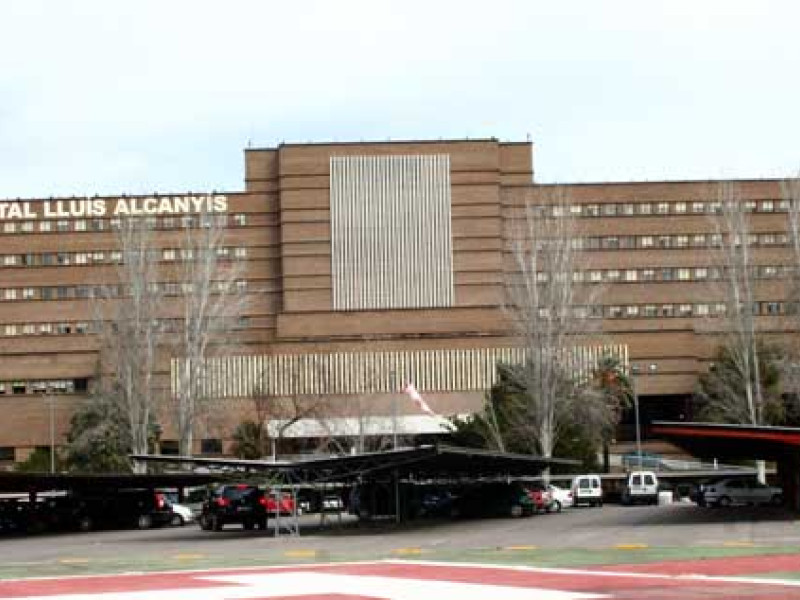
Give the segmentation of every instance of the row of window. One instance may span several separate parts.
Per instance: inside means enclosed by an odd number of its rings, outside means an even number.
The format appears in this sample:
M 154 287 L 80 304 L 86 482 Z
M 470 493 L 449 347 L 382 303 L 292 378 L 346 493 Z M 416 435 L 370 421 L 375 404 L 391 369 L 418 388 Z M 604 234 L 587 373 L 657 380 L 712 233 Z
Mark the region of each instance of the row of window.
M 10 234 L 21 233 L 78 232 L 116 230 L 121 227 L 122 219 L 118 217 L 112 218 L 74 219 L 47 219 L 35 221 L 8 221 L 3 224 L 2 233 Z M 247 225 L 247 213 L 238 213 L 229 215 L 225 214 L 203 215 L 161 216 L 141 217 L 151 228 L 168 230 L 172 229 L 202 227 L 208 227 L 214 222 L 220 227 L 242 227 Z
M 535 212 L 540 215 L 554 217 L 564 216 L 565 212 L 575 217 L 623 217 L 660 215 L 713 214 L 720 213 L 722 209 L 722 203 L 718 201 L 660 201 L 658 202 L 612 203 L 595 203 L 573 204 L 563 207 L 559 205 L 541 205 L 533 207 Z M 744 202 L 746 212 L 759 213 L 788 212 L 790 205 L 789 200 L 764 199 L 759 201 L 751 200 Z
M 705 248 L 721 246 L 723 239 L 722 234 L 712 233 L 695 233 L 693 234 L 633 235 L 625 236 L 593 236 L 575 239 L 573 245 L 576 249 L 583 250 L 652 249 L 689 248 Z M 749 246 L 771 247 L 778 246 L 789 246 L 789 235 L 784 232 L 749 233 L 747 241 Z M 734 243 L 739 246 L 740 242 L 737 236 Z
M 96 285 L 46 286 L 40 287 L 0 288 L 0 301 L 37 300 L 64 300 L 93 298 L 124 297 L 125 286 L 118 284 L 102 286 Z M 167 296 L 189 295 L 195 293 L 195 285 L 190 282 L 181 283 L 175 282 L 150 283 L 150 288 L 153 293 L 160 293 Z M 235 288 L 236 292 L 243 293 L 248 291 L 248 282 L 244 280 L 238 280 L 232 283 L 224 281 L 212 282 L 213 292 L 220 293 L 232 293 L 231 286 Z
M 201 454 L 222 454 L 223 448 L 222 440 L 218 438 L 201 439 Z M 161 440 L 159 443 L 159 450 L 161 454 L 174 455 L 179 455 L 179 442 L 176 440 Z M 0 446 L 0 462 L 11 462 L 16 460 L 16 448 L 12 446 Z M 34 449 L 48 455 L 51 450 L 49 446 L 38 446 Z
M 22 335 L 26 336 L 80 335 L 97 332 L 97 328 L 91 323 L 82 321 L 74 322 L 11 323 L 0 326 L 0 336 L 11 337 Z M 181 319 L 158 319 L 159 329 L 166 333 L 181 331 Z M 233 327 L 237 329 L 243 329 L 249 327 L 250 319 L 244 316 L 235 317 Z M 220 324 L 219 329 L 230 330 L 230 323 Z
M 723 279 L 725 268 L 713 266 L 699 266 L 697 267 L 652 267 L 632 269 L 596 269 L 573 272 L 573 281 L 580 283 L 656 282 L 689 281 L 715 281 Z M 784 279 L 796 272 L 796 268 L 788 265 L 757 265 L 751 267 L 751 276 L 755 279 Z M 537 282 L 544 283 L 548 281 L 550 275 L 546 272 L 537 272 Z
M 8 254 L 0 256 L 0 266 L 43 266 L 105 264 L 118 264 L 122 262 L 123 258 L 122 252 L 115 250 L 97 250 L 85 252 L 31 253 L 19 254 Z M 183 261 L 194 259 L 194 251 L 190 248 L 164 248 L 150 250 L 152 260 L 160 260 L 170 262 L 178 260 Z M 219 247 L 214 251 L 219 259 L 245 259 L 247 255 L 247 247 Z
M 663 303 L 620 305 L 598 305 L 573 307 L 574 314 L 581 318 L 625 319 L 626 318 L 660 318 L 683 317 L 719 317 L 725 315 L 727 311 L 727 304 L 720 302 L 710 303 Z M 761 301 L 753 303 L 752 314 L 759 316 L 776 316 L 788 314 L 789 303 L 778 301 Z M 540 316 L 544 317 L 548 313 L 547 309 L 540 309 Z
M 0 381 L 0 395 L 45 394 L 64 394 L 85 393 L 88 389 L 88 379 L 84 378 L 76 379 L 38 380 Z

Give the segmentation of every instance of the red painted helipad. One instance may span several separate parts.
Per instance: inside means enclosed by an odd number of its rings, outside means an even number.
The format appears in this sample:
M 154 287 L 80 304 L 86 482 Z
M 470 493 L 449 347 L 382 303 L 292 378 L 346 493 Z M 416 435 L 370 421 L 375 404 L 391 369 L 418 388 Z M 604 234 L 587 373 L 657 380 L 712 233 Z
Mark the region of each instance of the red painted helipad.
M 693 566 L 711 566 L 716 561 L 698 561 L 692 564 L 682 563 L 678 574 L 667 564 L 649 565 L 646 573 L 619 569 L 556 569 L 394 561 L 385 562 L 242 569 L 0 581 L 0 598 L 33 598 L 75 600 L 197 600 L 260 599 L 324 600 L 352 600 L 356 599 L 415 600 L 573 600 L 597 598 L 672 600 L 677 599 L 800 599 L 800 581 L 755 579 L 751 573 L 759 572 L 751 563 L 748 578 L 705 575 L 703 569 L 693 570 Z M 793 559 L 800 570 L 800 556 L 781 559 L 788 565 Z

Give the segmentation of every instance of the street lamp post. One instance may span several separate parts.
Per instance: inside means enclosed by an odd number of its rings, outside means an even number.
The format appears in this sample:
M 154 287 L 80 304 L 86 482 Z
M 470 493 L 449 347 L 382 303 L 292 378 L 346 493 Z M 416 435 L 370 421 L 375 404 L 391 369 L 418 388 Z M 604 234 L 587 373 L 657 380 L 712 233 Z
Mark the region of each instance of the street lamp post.
M 636 383 L 636 378 L 641 372 L 639 364 L 632 364 L 630 367 L 631 378 L 631 388 L 634 404 L 635 422 L 636 448 L 638 467 L 641 471 L 643 467 L 643 460 L 641 440 L 641 429 L 639 405 L 639 401 Z M 658 364 L 652 363 L 647 366 L 647 373 L 655 373 Z
M 636 447 L 638 467 L 641 472 L 642 469 L 642 461 L 641 433 L 638 395 L 636 385 L 636 377 L 639 373 L 639 366 L 634 364 L 635 365 L 631 365 L 631 388 L 633 397 L 635 416 L 635 425 Z
M 48 404 L 49 414 L 49 423 L 50 445 L 50 472 L 51 474 L 55 473 L 55 435 L 54 412 L 54 400 L 53 396 L 48 394 L 45 398 Z

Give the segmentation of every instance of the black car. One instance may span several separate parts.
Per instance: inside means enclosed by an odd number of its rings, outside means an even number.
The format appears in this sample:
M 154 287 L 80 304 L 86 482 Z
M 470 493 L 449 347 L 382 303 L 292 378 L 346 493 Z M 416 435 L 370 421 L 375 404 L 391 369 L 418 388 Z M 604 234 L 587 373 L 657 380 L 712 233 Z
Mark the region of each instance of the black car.
M 120 528 L 138 528 L 142 529 L 169 524 L 172 518 L 172 511 L 162 494 L 148 489 L 95 489 L 90 490 L 74 490 L 66 495 L 47 498 L 37 506 L 34 520 L 40 530 L 76 530 L 87 531 L 97 529 Z
M 267 528 L 268 516 L 267 500 L 263 491 L 254 485 L 242 484 L 224 485 L 214 490 L 203 504 L 199 522 L 201 529 L 219 531 L 227 524 L 240 524 L 246 529 L 252 529 L 257 527 L 263 530 Z

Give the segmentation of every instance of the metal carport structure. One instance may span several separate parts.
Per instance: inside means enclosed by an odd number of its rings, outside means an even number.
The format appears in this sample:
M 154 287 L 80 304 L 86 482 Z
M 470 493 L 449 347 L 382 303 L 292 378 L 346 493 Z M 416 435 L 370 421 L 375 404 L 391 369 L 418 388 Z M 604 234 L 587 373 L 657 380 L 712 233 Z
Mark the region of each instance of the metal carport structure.
M 727 459 L 762 459 L 776 462 L 778 478 L 788 506 L 800 512 L 800 428 L 789 427 L 656 421 L 651 424 L 651 434 L 667 439 L 694 455 L 699 457 Z

